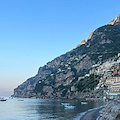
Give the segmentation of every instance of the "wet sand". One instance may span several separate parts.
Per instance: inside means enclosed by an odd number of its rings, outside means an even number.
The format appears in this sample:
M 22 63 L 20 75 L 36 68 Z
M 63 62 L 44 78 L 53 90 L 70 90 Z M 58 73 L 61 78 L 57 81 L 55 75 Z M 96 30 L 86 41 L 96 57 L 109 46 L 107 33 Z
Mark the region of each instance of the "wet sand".
M 105 107 L 100 107 L 102 108 L 94 109 L 92 110 L 87 112 L 87 113 L 80 118 L 80 120 L 96 120 L 99 115 L 99 111 Z

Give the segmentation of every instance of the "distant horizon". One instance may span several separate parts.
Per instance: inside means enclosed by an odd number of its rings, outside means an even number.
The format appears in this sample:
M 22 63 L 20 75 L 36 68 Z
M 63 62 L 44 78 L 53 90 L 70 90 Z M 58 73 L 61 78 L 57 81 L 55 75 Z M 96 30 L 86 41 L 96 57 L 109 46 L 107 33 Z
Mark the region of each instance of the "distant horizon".
M 1 90 L 0 93 L 0 97 L 11 97 L 11 94 L 12 96 L 14 92 L 12 91 L 7 90 L 9 91 L 5 90 L 7 91 L 4 90 Z
M 26 81 L 27 79 L 36 75 L 38 71 L 39 67 L 43 66 L 55 58 L 71 50 L 77 46 L 83 39 L 87 40 L 91 32 L 100 27 L 109 23 L 113 19 L 119 15 L 120 8 L 119 5 L 120 1 L 113 2 L 113 3 L 101 0 L 102 1 L 94 1 L 96 0 L 88 1 L 81 1 L 77 0 L 73 1 L 67 0 L 66 1 L 62 0 L 58 1 L 54 0 L 51 1 L 47 0 L 41 1 L 43 0 L 36 0 L 34 1 L 30 0 L 22 1 L 6 0 L 1 2 L 0 7 L 0 27 L 1 25 L 0 34 L 1 32 L 0 39 L 0 53 L 1 57 L 0 62 L 0 96 L 10 95 L 16 87 Z

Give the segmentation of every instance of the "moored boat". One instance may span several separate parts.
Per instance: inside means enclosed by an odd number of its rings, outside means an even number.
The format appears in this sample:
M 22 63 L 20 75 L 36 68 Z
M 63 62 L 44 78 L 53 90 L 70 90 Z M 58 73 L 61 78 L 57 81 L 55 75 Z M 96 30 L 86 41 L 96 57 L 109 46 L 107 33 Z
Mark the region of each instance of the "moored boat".
M 86 102 L 81 102 L 81 104 L 89 104 Z
M 71 105 L 69 103 L 60 103 L 64 106 Z
M 7 101 L 7 99 L 1 98 L 0 97 L 0 101 Z
M 65 108 L 70 109 L 74 109 L 75 107 L 76 106 L 72 106 L 66 105 Z
M 17 101 L 25 101 L 21 99 L 19 100 Z

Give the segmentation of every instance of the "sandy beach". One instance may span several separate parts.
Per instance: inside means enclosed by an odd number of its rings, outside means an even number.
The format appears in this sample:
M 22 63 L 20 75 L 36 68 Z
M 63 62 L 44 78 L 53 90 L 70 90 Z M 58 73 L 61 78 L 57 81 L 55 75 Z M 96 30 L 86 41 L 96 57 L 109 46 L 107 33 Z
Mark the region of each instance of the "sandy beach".
M 89 117 L 89 120 L 96 120 L 99 115 L 99 111 L 105 107 L 99 107 L 101 108 L 90 110 L 92 111 L 89 111 L 79 119 L 82 120 L 88 120 Z

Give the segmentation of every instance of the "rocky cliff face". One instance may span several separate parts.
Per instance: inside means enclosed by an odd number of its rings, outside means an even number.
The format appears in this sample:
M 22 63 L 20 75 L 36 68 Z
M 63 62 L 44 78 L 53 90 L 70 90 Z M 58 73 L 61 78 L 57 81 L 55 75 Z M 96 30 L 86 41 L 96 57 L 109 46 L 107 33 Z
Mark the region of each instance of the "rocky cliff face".
M 47 75 L 51 74 L 52 72 L 58 68 L 58 66 L 61 62 L 62 61 L 66 60 L 67 58 L 68 55 L 69 57 L 69 53 L 64 55 L 63 55 L 55 59 L 50 62 L 49 62 L 44 66 L 39 68 L 37 75 L 36 75 L 33 77 L 28 79 L 22 84 L 15 89 L 14 90 L 14 95 L 12 96 L 17 97 L 30 97 L 34 95 L 33 89 L 34 90 L 36 85 L 39 80 L 43 80 L 45 79 Z
M 80 44 L 76 46 L 78 47 L 86 43 L 86 40 L 82 40 Z
M 120 13 L 117 18 L 116 16 L 113 20 L 110 20 L 112 21 L 108 23 L 111 25 L 120 25 Z
M 81 94 L 74 85 L 75 85 L 77 81 L 79 81 L 81 77 L 85 77 L 83 76 L 88 73 L 92 66 L 94 64 L 105 61 L 109 58 L 115 56 L 119 51 L 120 53 L 120 46 L 119 48 L 120 42 L 120 26 L 116 23 L 120 23 L 117 20 L 115 24 L 111 25 L 109 24 L 101 27 L 95 30 L 90 36 L 86 43 L 82 44 L 76 48 L 65 54 L 59 57 L 48 63 L 44 66 L 39 68 L 38 72 L 36 76 L 29 79 L 19 86 L 14 90 L 14 97 L 34 97 L 32 96 L 43 98 L 71 98 L 69 99 L 77 98 Z

